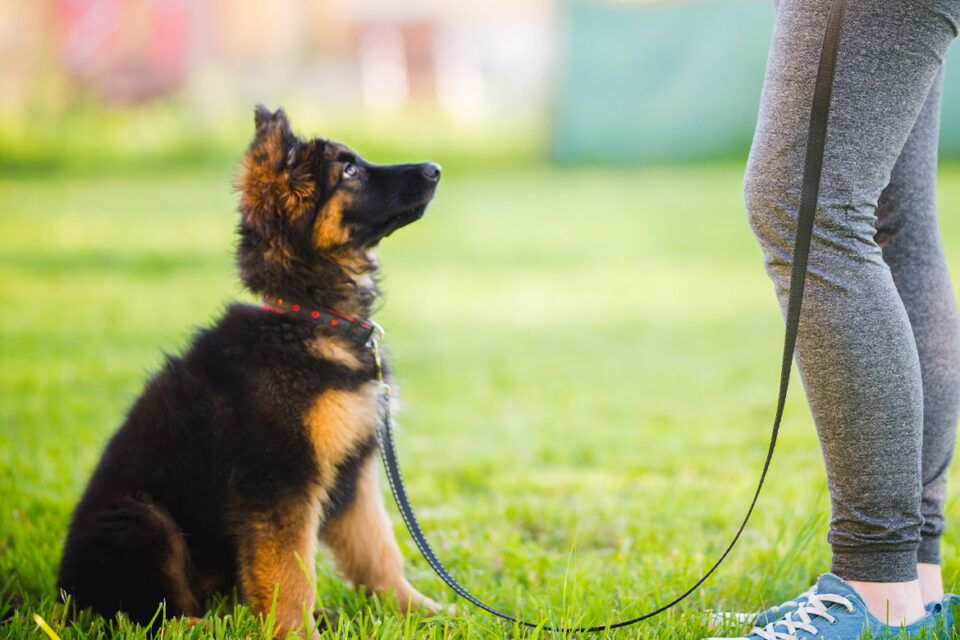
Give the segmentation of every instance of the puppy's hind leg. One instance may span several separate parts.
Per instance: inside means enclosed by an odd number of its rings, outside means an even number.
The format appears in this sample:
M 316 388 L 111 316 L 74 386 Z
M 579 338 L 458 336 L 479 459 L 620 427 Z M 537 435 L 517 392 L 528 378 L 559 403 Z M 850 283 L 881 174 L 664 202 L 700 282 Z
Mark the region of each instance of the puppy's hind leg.
M 441 605 L 420 593 L 410 585 L 403 573 L 403 561 L 379 488 L 375 456 L 370 456 L 363 464 L 357 482 L 355 499 L 346 509 L 327 524 L 322 535 L 323 541 L 333 552 L 337 566 L 343 575 L 356 586 L 362 585 L 369 590 L 383 594 L 392 591 L 398 602 L 400 609 L 405 612 L 416 607 L 422 608 L 426 614 L 437 614 L 447 612 Z
M 166 617 L 202 615 L 202 609 L 190 585 L 191 558 L 181 530 L 166 509 L 147 500 L 123 497 L 108 502 L 95 509 L 78 508 L 65 547 L 58 583 L 60 588 L 72 595 L 79 608 L 91 607 L 106 618 L 124 610 L 135 622 L 146 624 L 154 619 L 160 607 L 165 604 Z

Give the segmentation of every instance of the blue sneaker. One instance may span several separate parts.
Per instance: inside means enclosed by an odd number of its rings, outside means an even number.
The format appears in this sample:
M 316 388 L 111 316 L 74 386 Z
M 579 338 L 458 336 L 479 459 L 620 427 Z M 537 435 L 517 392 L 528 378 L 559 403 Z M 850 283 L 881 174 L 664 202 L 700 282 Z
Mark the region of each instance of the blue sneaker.
M 950 609 L 946 599 L 942 602 L 933 604 L 927 615 L 913 624 L 904 626 L 892 625 L 888 626 L 870 614 L 862 599 L 850 585 L 835 575 L 828 573 L 820 577 L 814 590 L 808 591 L 806 601 L 786 613 L 780 618 L 763 626 L 756 626 L 741 639 L 749 640 L 858 640 L 868 632 L 870 636 L 891 639 L 919 638 L 926 632 L 926 637 L 949 638 L 952 615 L 948 626 L 945 612 Z M 724 640 L 717 638 L 707 638 L 703 640 Z
M 787 613 L 792 610 L 796 610 L 802 604 L 806 603 L 809 599 L 811 595 L 816 593 L 817 586 L 816 584 L 794 599 L 785 602 L 777 606 L 772 607 L 760 612 L 753 621 L 754 627 L 763 627 L 783 617 Z
M 793 599 L 762 611 L 756 614 L 736 612 L 713 612 L 712 619 L 717 623 L 735 622 L 745 623 L 752 622 L 753 627 L 764 627 L 782 617 L 791 610 L 795 610 L 802 604 L 808 601 L 811 594 L 816 593 L 816 584 L 805 592 Z M 930 612 L 942 610 L 946 621 L 946 628 L 952 628 L 953 620 L 952 611 L 948 604 L 960 605 L 960 596 L 953 594 L 947 594 L 943 601 L 933 601 L 925 605 L 925 609 Z
M 808 600 L 810 595 L 816 592 L 816 584 L 810 589 L 794 599 L 764 610 L 757 614 L 754 619 L 752 614 L 742 613 L 715 613 L 716 620 L 724 622 L 728 621 L 747 622 L 752 618 L 753 626 L 762 627 L 781 618 L 788 612 L 796 609 Z M 933 601 L 925 605 L 926 611 L 933 611 L 939 604 L 948 620 L 948 627 L 952 627 L 952 612 L 947 605 L 948 599 L 952 604 L 960 605 L 960 596 L 953 594 L 947 594 L 943 601 Z

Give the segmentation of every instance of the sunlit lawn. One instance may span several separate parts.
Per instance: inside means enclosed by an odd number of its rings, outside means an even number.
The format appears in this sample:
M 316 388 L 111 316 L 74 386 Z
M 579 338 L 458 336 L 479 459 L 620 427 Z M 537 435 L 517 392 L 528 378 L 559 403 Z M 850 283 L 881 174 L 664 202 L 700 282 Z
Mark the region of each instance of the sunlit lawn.
M 376 317 L 384 326 L 405 405 L 399 446 L 410 492 L 436 549 L 466 586 L 494 604 L 536 620 L 592 624 L 642 613 L 687 588 L 720 553 L 746 509 L 766 448 L 776 391 L 782 320 L 741 206 L 741 165 L 731 164 L 634 170 L 517 168 L 445 173 L 436 202 L 423 220 L 389 238 L 382 247 L 384 302 Z M 0 618 L 0 635 L 39 638 L 32 616 L 37 611 L 65 638 L 144 634 L 124 620 L 105 622 L 87 614 L 72 625 L 55 602 L 55 576 L 67 520 L 102 447 L 165 352 L 176 352 L 231 299 L 253 299 L 238 286 L 231 261 L 236 217 L 230 165 L 116 177 L 0 179 Z M 698 637 L 706 609 L 754 609 L 802 592 L 829 564 L 824 534 L 829 509 L 817 440 L 795 375 L 778 453 L 754 517 L 740 544 L 715 577 L 678 609 L 613 637 Z M 349 589 L 322 556 L 318 591 L 325 605 L 342 612 L 337 637 L 501 637 L 513 631 L 462 602 L 460 620 L 417 622 Z M 942 168 L 941 203 L 947 252 L 960 269 L 960 166 Z M 218 636 L 257 633 L 261 623 L 228 599 L 212 603 L 218 613 L 206 628 Z M 429 595 L 453 598 L 418 555 L 391 507 L 412 582 Z M 948 588 L 960 589 L 960 535 L 952 527 L 944 540 Z M 956 523 L 960 507 L 952 497 L 948 517 Z M 174 623 L 170 634 L 202 634 Z

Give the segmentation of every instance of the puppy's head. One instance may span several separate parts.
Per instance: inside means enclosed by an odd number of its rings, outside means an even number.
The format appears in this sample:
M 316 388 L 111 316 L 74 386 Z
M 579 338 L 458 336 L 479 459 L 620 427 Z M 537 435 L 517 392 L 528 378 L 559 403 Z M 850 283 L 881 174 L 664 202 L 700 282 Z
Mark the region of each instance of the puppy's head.
M 299 283 L 295 281 L 328 276 L 338 267 L 343 271 L 370 271 L 374 264 L 370 250 L 384 237 L 421 217 L 429 204 L 440 177 L 440 167 L 433 163 L 386 165 L 370 164 L 342 143 L 319 138 L 306 141 L 294 135 L 283 109 L 272 112 L 259 105 L 255 113 L 256 133 L 244 160 L 238 183 L 241 216 L 238 260 L 242 278 L 256 292 L 275 292 L 297 286 L 322 287 L 323 283 Z

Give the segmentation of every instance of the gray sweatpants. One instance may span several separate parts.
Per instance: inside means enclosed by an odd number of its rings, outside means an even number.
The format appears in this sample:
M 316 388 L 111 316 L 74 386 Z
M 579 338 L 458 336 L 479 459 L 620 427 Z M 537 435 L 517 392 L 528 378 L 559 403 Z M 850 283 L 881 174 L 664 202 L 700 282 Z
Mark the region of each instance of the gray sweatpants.
M 954 447 L 960 400 L 960 324 L 940 239 L 935 210 L 936 161 L 943 62 L 960 24 L 960 0 L 849 0 L 845 9 L 823 170 L 796 356 L 823 450 L 832 505 L 829 539 L 833 552 L 833 572 L 846 579 L 869 581 L 905 581 L 917 578 L 917 562 L 939 564 L 939 540 L 943 530 L 946 473 Z M 781 0 L 778 7 L 756 130 L 745 176 L 745 201 L 750 224 L 763 249 L 767 271 L 774 282 L 782 309 L 786 307 L 807 129 L 820 46 L 831 0 Z

